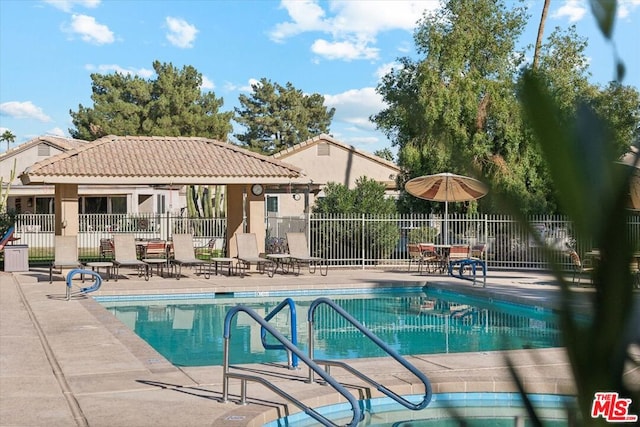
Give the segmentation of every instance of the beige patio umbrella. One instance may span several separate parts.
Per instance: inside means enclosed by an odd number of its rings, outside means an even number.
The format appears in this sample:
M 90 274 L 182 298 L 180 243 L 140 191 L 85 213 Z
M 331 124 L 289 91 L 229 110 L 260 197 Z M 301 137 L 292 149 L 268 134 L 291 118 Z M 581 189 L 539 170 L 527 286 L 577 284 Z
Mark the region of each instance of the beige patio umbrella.
M 428 175 L 414 178 L 408 181 L 405 185 L 405 189 L 409 194 L 422 199 L 433 201 L 445 202 L 445 209 L 444 222 L 445 228 L 444 243 L 448 245 L 448 203 L 476 200 L 487 194 L 488 188 L 485 184 L 473 178 L 449 173 L 438 173 L 440 174 Z

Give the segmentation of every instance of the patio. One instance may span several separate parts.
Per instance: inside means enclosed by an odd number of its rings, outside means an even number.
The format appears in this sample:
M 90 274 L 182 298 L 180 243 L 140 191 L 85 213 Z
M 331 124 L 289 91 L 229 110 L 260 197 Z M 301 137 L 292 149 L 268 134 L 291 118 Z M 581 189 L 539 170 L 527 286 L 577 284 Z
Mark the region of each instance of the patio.
M 222 403 L 221 367 L 178 368 L 168 362 L 91 298 L 63 301 L 65 283 L 60 280 L 48 285 L 46 269 L 34 269 L 24 273 L 0 273 L 0 361 L 0 419 L 4 425 L 85 425 L 98 426 L 127 425 L 256 426 L 283 414 L 298 411 L 259 385 L 249 384 L 249 406 L 238 406 L 233 403 Z M 178 281 L 154 277 L 147 283 L 132 276 L 117 282 L 107 281 L 98 293 L 105 295 L 187 293 L 196 292 L 228 292 L 244 290 L 260 290 L 359 287 L 428 282 L 428 286 L 462 290 L 507 299 L 533 301 L 540 305 L 554 304 L 558 289 L 549 275 L 514 272 L 490 272 L 486 288 L 472 288 L 469 283 L 444 276 L 420 276 L 403 271 L 334 270 L 327 276 L 304 274 L 298 277 L 290 275 L 273 278 L 253 273 L 247 278 L 216 276 L 207 279 L 191 276 Z M 413 356 L 407 358 L 430 378 L 435 392 L 470 391 L 514 391 L 502 352 L 490 353 Z M 571 393 L 572 384 L 563 349 L 521 350 L 509 352 L 529 392 Z M 308 372 L 259 365 L 246 367 L 263 371 L 275 382 L 286 382 L 291 392 L 313 406 L 334 402 L 336 397 L 328 388 L 311 386 L 300 380 Z M 406 381 L 403 374 L 392 369 L 385 373 L 383 382 L 401 393 L 411 393 L 414 385 Z M 353 365 L 367 373 L 375 372 L 379 363 L 374 359 L 359 359 Z M 581 304 L 586 304 L 592 289 L 581 288 Z M 232 382 L 230 399 L 238 399 L 239 385 Z M 634 373 L 628 380 L 640 384 L 640 374 Z M 362 387 L 361 393 L 377 395 L 376 391 Z M 340 380 L 353 383 L 354 379 L 335 375 Z

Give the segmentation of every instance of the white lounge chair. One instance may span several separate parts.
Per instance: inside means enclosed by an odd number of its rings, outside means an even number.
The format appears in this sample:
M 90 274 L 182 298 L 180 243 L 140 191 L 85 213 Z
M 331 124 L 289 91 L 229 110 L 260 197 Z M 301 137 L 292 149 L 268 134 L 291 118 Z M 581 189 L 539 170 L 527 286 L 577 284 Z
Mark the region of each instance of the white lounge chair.
M 135 239 L 134 235 L 130 234 L 116 234 L 113 239 L 114 247 L 114 259 L 113 261 L 115 273 L 115 281 L 117 281 L 120 267 L 136 267 L 139 276 L 144 276 L 145 280 L 149 280 L 149 265 L 137 258 L 137 253 Z
M 210 276 L 210 263 L 211 262 L 199 259 L 195 255 L 195 249 L 193 245 L 193 238 L 192 234 L 175 234 L 172 236 L 173 244 L 174 257 L 171 261 L 171 265 L 176 267 L 176 279 L 179 280 L 181 275 L 182 266 L 194 266 L 201 267 L 204 277 L 208 279 Z
M 238 261 L 237 267 L 241 272 L 241 276 L 244 277 L 245 273 L 250 267 L 251 264 L 256 264 L 258 270 L 262 272 L 266 271 L 269 277 L 273 277 L 275 270 L 275 262 L 264 257 L 260 256 L 257 244 L 257 238 L 255 233 L 236 233 L 237 256 L 236 257 Z
M 310 273 L 314 274 L 318 266 L 322 276 L 326 276 L 328 273 L 328 267 L 326 258 L 310 255 L 305 233 L 290 232 L 286 234 L 290 257 L 295 273 L 297 268 L 297 274 L 299 274 L 300 268 L 300 264 L 307 264 Z
M 49 283 L 52 283 L 52 278 L 53 270 L 57 268 L 60 269 L 60 274 L 62 274 L 64 268 L 73 269 L 80 269 L 84 266 L 80 262 L 78 256 L 77 236 L 54 236 L 54 260 L 50 266 Z

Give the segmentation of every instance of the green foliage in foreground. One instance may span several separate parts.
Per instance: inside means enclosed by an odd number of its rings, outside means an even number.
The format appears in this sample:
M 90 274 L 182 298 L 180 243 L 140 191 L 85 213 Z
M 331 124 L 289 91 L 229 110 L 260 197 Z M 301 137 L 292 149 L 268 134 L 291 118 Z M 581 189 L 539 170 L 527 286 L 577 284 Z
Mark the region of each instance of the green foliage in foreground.
M 634 281 L 629 267 L 636 243 L 631 240 L 627 230 L 629 188 L 632 182 L 633 168 L 615 162 L 619 154 L 611 141 L 611 129 L 588 104 L 581 103 L 572 117 L 563 116 L 546 78 L 537 73 L 529 71 L 524 74 L 521 98 L 522 104 L 548 167 L 550 178 L 557 191 L 562 208 L 570 218 L 578 235 L 591 239 L 600 250 L 601 258 L 593 274 L 595 291 L 591 302 L 592 320 L 586 324 L 577 322 L 573 303 L 578 294 L 570 286 L 560 265 L 551 263 L 561 289 L 560 322 L 564 341 L 571 366 L 577 392 L 578 412 L 575 417 L 576 423 L 587 426 L 609 424 L 604 418 L 591 418 L 591 407 L 596 392 L 617 392 L 622 397 L 632 399 L 631 414 L 640 414 L 640 384 L 633 384 L 624 377 L 625 370 L 640 369 L 640 362 L 632 355 L 632 346 L 638 346 L 640 319 L 639 295 L 633 291 Z M 608 30 L 616 10 L 610 2 L 594 0 L 596 16 L 605 35 L 610 34 Z M 510 201 L 514 212 L 520 213 L 521 222 L 528 225 L 521 211 L 517 209 L 517 198 Z M 531 408 L 531 415 L 538 426 L 542 424 L 535 414 L 535 409 Z M 618 63 L 618 78 L 622 77 L 623 66 Z M 515 374 L 516 381 L 524 393 L 524 388 Z

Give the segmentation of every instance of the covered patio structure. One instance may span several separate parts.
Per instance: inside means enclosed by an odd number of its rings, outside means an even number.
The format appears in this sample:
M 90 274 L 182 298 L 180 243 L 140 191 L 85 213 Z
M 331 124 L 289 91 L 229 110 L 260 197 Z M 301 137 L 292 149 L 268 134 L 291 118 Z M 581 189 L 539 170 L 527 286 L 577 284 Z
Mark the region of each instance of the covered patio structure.
M 50 184 L 55 186 L 55 235 L 78 235 L 78 186 L 84 184 L 111 186 L 133 184 L 173 186 L 192 185 L 225 185 L 227 189 L 227 246 L 230 256 L 236 256 L 236 244 L 229 244 L 236 231 L 255 233 L 263 251 L 266 234 L 264 219 L 264 191 L 259 191 L 267 185 L 304 183 L 301 169 L 281 161 L 246 150 L 233 144 L 200 137 L 128 136 L 109 135 L 34 164 L 19 175 L 23 184 Z

